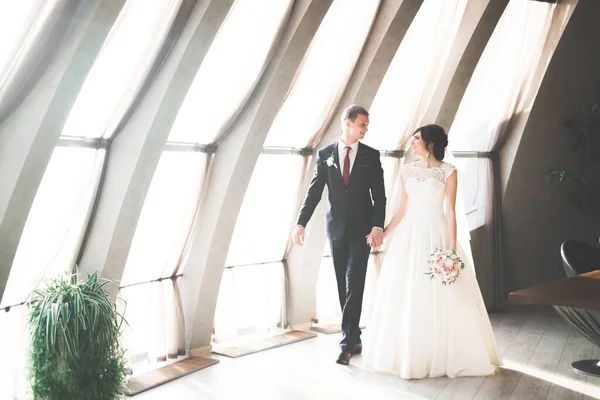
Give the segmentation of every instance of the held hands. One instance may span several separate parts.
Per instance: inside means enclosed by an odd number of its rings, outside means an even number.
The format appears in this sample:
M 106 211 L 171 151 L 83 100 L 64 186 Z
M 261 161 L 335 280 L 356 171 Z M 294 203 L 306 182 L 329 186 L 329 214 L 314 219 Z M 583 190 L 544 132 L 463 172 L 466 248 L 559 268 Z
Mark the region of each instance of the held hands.
M 376 248 L 382 245 L 383 244 L 384 236 L 384 232 L 380 229 L 376 228 L 372 228 L 372 230 L 366 237 L 367 244 L 372 248 Z
M 380 247 L 383 243 L 384 237 L 384 233 L 381 229 L 373 228 L 371 232 L 366 236 L 367 243 L 370 247 L 375 248 Z M 293 239 L 295 244 L 301 247 L 304 243 L 305 235 L 305 228 L 301 225 L 295 225 L 293 232 Z

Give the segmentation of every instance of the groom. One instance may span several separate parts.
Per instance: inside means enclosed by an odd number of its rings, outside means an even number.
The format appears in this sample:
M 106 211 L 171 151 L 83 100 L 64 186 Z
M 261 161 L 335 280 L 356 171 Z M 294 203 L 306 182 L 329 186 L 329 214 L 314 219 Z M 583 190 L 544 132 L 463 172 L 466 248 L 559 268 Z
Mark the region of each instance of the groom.
M 315 171 L 293 233 L 294 242 L 301 247 L 304 241 L 305 228 L 322 196 L 325 183 L 328 187 L 329 206 L 326 218 L 327 230 L 337 281 L 339 300 L 343 311 L 341 327 L 342 329 L 341 352 L 336 362 L 347 366 L 353 354 L 360 354 L 362 350 L 361 333 L 359 326 L 367 265 L 371 247 L 377 247 L 382 244 L 386 202 L 383 174 L 379 151 L 359 142 L 365 135 L 368 130 L 369 114 L 365 108 L 357 105 L 351 105 L 344 110 L 342 116 L 342 133 L 338 141 L 319 150 L 316 163 Z

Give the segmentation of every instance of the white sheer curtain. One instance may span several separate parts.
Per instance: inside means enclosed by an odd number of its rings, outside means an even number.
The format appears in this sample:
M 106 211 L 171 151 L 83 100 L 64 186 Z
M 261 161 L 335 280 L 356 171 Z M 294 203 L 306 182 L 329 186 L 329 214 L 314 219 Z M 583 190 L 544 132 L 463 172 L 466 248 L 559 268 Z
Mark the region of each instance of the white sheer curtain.
M 100 140 L 111 137 L 126 111 L 131 106 L 156 58 L 176 14 L 181 1 L 129 0 L 121 11 L 72 108 L 62 133 L 62 138 L 71 137 L 92 139 L 91 142 L 68 145 L 59 144 L 54 151 L 38 189 L 24 228 L 1 303 L 2 307 L 24 302 L 41 279 L 55 275 L 73 268 L 88 222 L 98 188 L 105 159 L 105 144 Z M 65 8 L 68 0 L 43 2 L 33 2 L 27 18 L 23 10 L 20 19 L 35 24 L 23 43 L 33 39 L 38 33 L 37 21 L 42 24 L 46 20 L 43 13 L 59 12 L 51 7 L 52 3 Z M 16 329 L 19 335 L 24 335 L 23 326 L 16 325 L 1 327 L 9 331 Z M 3 71 L 2 79 L 10 75 L 14 64 Z M 14 365 L 18 370 L 24 362 L 24 358 L 15 360 Z M 15 376 L 23 376 L 25 370 L 19 369 Z M 2 54 L 8 56 L 12 50 L 5 50 Z M 18 308 L 13 308 L 9 313 L 16 313 Z M 18 353 L 23 358 L 26 353 Z
M 31 31 L 31 27 L 38 18 L 42 11 L 44 4 L 52 3 L 44 0 L 38 0 L 36 1 L 5 1 L 0 4 L 0 35 L 3 39 L 0 43 L 0 83 L 4 86 L 18 58 L 17 56 Z
M 471 151 L 492 151 L 495 144 L 505 132 L 507 122 L 515 115 L 528 110 L 532 104 L 532 99 L 528 92 L 537 92 L 537 87 L 530 87 L 551 26 L 553 13 L 556 8 L 556 4 L 533 1 L 513 1 L 509 3 L 485 49 L 469 83 L 458 110 L 450 132 L 452 136 L 449 145 L 452 150 Z
M 215 314 L 213 342 L 217 344 L 225 343 L 231 345 L 238 341 L 244 341 L 279 332 L 282 327 L 282 314 L 285 310 L 284 303 L 285 292 L 284 288 L 285 277 L 283 263 L 279 263 L 251 265 L 235 268 L 226 268 L 223 273 Z
M 327 124 L 336 108 L 353 71 L 369 33 L 380 4 L 380 0 L 336 0 L 330 7 L 312 41 L 283 104 L 272 125 L 265 143 L 266 147 L 292 147 L 296 148 L 315 147 L 320 141 L 325 131 Z
M 72 268 L 82 240 L 98 186 L 105 157 L 105 149 L 59 146 L 55 150 L 38 190 L 24 229 L 15 258 L 2 304 L 7 305 L 24 300 L 40 279 Z M 116 126 L 123 115 L 119 110 L 132 101 L 143 80 L 144 72 L 150 69 L 176 13 L 180 0 L 130 0 L 124 6 L 87 78 L 66 122 L 62 135 L 96 139 L 109 137 L 115 132 L 105 130 L 110 126 Z
M 121 11 L 110 32 L 91 70 L 88 75 L 65 124 L 62 135 L 86 138 L 109 138 L 113 136 L 118 125 L 138 94 L 154 64 L 183 0 L 128 0 Z
M 229 248 L 226 266 L 235 266 L 224 270 L 214 325 L 215 333 L 214 340 L 219 343 L 237 341 L 241 334 L 267 333 L 274 332 L 285 324 L 285 277 L 281 261 L 289 239 L 289 226 L 293 223 L 294 211 L 296 206 L 298 181 L 306 163 L 306 158 L 300 155 L 263 154 L 259 158 L 244 198 Z M 239 318 L 239 305 L 250 302 L 258 307 L 251 312 L 247 310 L 243 313 L 248 315 L 251 319 Z M 270 305 L 266 307 L 261 295 L 254 299 L 257 293 L 269 293 Z M 278 182 L 276 192 L 273 191 L 273 182 Z M 253 286 L 256 292 L 253 296 L 249 292 Z M 280 297 L 273 293 L 281 293 Z
M 123 301 L 118 304 L 128 323 L 123 335 L 123 340 L 131 360 L 138 361 L 145 359 L 153 361 L 164 361 L 168 358 L 171 359 L 186 355 L 185 346 L 184 318 L 180 292 L 180 281 L 178 277 L 127 287 L 120 289 L 119 296 Z M 134 373 L 138 372 L 134 365 Z
M 237 0 L 231 8 L 197 72 L 182 104 L 168 138 L 168 144 L 162 155 L 146 197 L 123 274 L 121 294 L 134 306 L 125 312 L 134 322 L 128 336 L 132 355 L 147 354 L 151 360 L 160 360 L 182 354 L 184 347 L 184 322 L 179 293 L 179 279 L 174 278 L 184 273 L 187 244 L 194 220 L 201 220 L 197 213 L 213 155 L 195 145 L 213 145 L 224 136 L 253 91 L 271 57 L 293 5 L 292 0 Z M 148 298 L 157 306 L 152 311 L 137 316 L 136 312 Z M 156 330 L 150 341 L 146 334 L 148 327 Z M 168 347 L 179 349 L 173 353 Z
M 576 1 L 553 4 L 535 1 L 525 1 L 511 0 L 505 10 L 477 65 L 458 110 L 449 134 L 450 148 L 454 151 L 474 151 L 488 153 L 484 159 L 457 159 L 458 169 L 476 168 L 478 181 L 463 186 L 468 198 L 482 196 L 472 192 L 473 188 L 483 192 L 483 200 L 472 206 L 471 212 L 485 217 L 482 233 L 477 236 L 484 242 L 474 246 L 480 250 L 476 257 L 479 281 L 488 308 L 503 305 L 505 298 L 503 283 L 502 240 L 499 163 L 498 154 L 516 120 L 526 120 L 534 100 L 544 73 Z
M 282 261 L 289 239 L 288 231 L 293 222 L 298 195 L 297 187 L 306 163 L 305 157 L 298 155 L 263 154 L 259 158 L 254 173 L 248 186 L 236 224 L 227 256 L 226 266 L 232 266 L 270 262 Z M 273 182 L 277 182 L 275 190 Z
M 276 117 L 265 141 L 265 147 L 303 148 L 316 146 L 321 140 L 328 122 L 337 106 L 359 57 L 380 4 L 380 0 L 336 0 L 330 7 L 312 41 L 283 104 Z M 283 260 L 289 240 L 289 234 L 294 221 L 298 198 L 303 195 L 296 189 L 306 173 L 307 157 L 296 154 L 280 155 L 261 154 L 242 207 L 228 256 L 228 265 Z M 270 212 L 264 214 L 273 216 L 259 224 L 266 232 L 276 226 L 278 234 L 283 239 L 275 246 L 269 243 L 269 251 L 261 242 L 260 234 L 249 237 L 241 233 L 247 230 L 248 220 L 257 220 L 256 207 L 262 207 L 268 203 Z M 251 249 L 264 249 L 253 258 L 245 257 L 244 261 L 235 261 L 237 255 L 257 253 Z M 272 189 L 272 182 L 280 182 L 281 187 L 274 193 Z M 261 193 L 272 192 L 266 202 Z M 261 187 L 264 191 L 252 192 L 254 186 Z M 353 24 L 345 23 L 353 17 Z M 273 213 L 273 209 L 282 211 Z
M 320 325 L 337 324 L 341 321 L 342 313 L 337 288 L 337 283 L 335 273 L 328 243 L 326 243 L 324 255 L 319 266 L 319 274 L 317 280 L 314 320 Z
M 200 152 L 164 151 L 160 159 L 143 206 L 121 281 L 121 286 L 125 286 L 171 276 L 178 272 L 180 257 L 183 251 L 205 180 L 207 170 L 208 154 Z
M 405 148 L 413 131 L 422 123 L 421 119 L 429 105 L 444 69 L 454 42 L 467 4 L 467 0 L 425 0 L 420 8 L 397 51 L 386 73 L 370 109 L 371 118 L 370 131 L 364 142 L 380 150 L 393 150 Z
M 58 146 L 55 150 L 39 187 L 21 237 L 5 293 L 2 300 L 2 306 L 24 301 L 40 279 L 72 268 L 85 231 L 99 182 L 105 157 L 105 150 L 99 145 L 90 147 L 80 147 Z M 123 50 L 130 50 L 144 43 L 152 43 L 156 38 L 158 21 L 152 26 L 146 26 L 133 36 L 123 36 L 118 32 L 123 25 L 130 34 L 134 24 L 138 23 L 143 12 L 152 13 L 147 1 L 131 0 L 122 11 L 109 36 L 125 38 L 120 44 L 108 39 L 102 53 L 94 65 L 71 112 L 63 132 L 73 136 L 99 139 L 105 131 L 107 119 L 102 121 L 106 124 L 101 126 L 99 120 L 89 116 L 112 115 L 121 101 L 97 102 L 93 96 L 109 91 L 111 96 L 124 93 L 128 86 L 126 81 L 121 82 L 123 86 L 117 89 L 112 85 L 115 66 L 136 65 L 148 69 L 153 60 L 148 54 L 156 55 L 156 50 L 144 46 L 145 52 L 129 53 Z M 114 48 L 120 48 L 119 59 L 115 59 Z M 140 86 L 137 75 L 133 86 Z M 160 48 L 159 42 L 152 45 Z M 165 12 L 160 7 L 158 12 Z M 142 2 L 146 7 L 140 8 Z M 79 113 L 87 117 L 83 119 Z
M 184 323 L 182 304 L 179 295 L 179 281 L 176 276 L 181 265 L 180 259 L 185 246 L 205 179 L 208 162 L 206 153 L 196 152 L 164 151 L 161 157 L 144 203 L 128 256 L 121 282 L 121 295 L 132 307 L 125 308 L 125 318 L 130 321 L 131 332 L 127 333 L 125 342 L 132 357 L 147 353 L 151 361 L 164 361 L 167 357 L 172 358 L 185 354 Z M 152 312 L 142 311 L 149 300 L 153 306 Z M 148 336 L 149 329 L 152 333 L 152 338 Z M 158 282 L 149 282 L 163 278 Z
M 32 85 L 40 74 L 42 69 L 48 64 L 47 60 L 51 54 L 60 43 L 62 38 L 62 33 L 71 21 L 69 19 L 77 5 L 77 0 L 26 0 L 14 1 L 6 0 L 0 3 L 0 68 L 0 122 L 4 118 L 18 98 L 23 96 L 23 89 Z
M 104 150 L 59 147 L 55 149 L 37 192 L 20 240 L 0 307 L 14 306 L 8 312 L 0 311 L 0 353 L 4 361 L 0 361 L 0 398 L 14 398 L 23 399 L 29 388 L 26 376 L 26 359 L 29 343 L 29 336 L 26 329 L 28 306 L 23 304 L 42 279 L 63 272 L 73 265 L 91 210 L 90 198 L 94 196 L 100 176 L 99 172 L 104 158 Z
M 28 217 L 20 240 L 0 307 L 11 306 L 25 301 L 40 281 L 46 277 L 60 274 L 73 266 L 91 210 L 91 200 L 95 195 L 100 177 L 101 166 L 104 160 L 105 151 L 96 149 L 61 147 L 57 147 L 54 151 L 39 187 Z
M 168 142 L 209 144 L 219 140 L 226 132 L 251 94 L 270 58 L 274 48 L 289 16 L 293 2 L 289 0 L 237 0 L 232 7 L 199 68 L 183 103 L 168 139 Z
M 79 249 L 98 187 L 105 156 L 105 149 L 90 148 L 58 146 L 55 150 L 39 187 L 19 244 L 2 304 L 8 305 L 15 301 L 23 301 L 41 278 L 59 273 L 72 268 Z M 111 121 L 107 116 L 114 116 L 120 106 L 125 101 L 122 97 L 131 91 L 128 83 L 137 88 L 142 78 L 135 74 L 136 70 L 148 71 L 161 45 L 154 42 L 158 35 L 166 35 L 165 20 L 155 18 L 161 16 L 170 24 L 176 10 L 165 16 L 164 6 L 176 3 L 163 0 L 160 4 L 153 0 L 154 9 L 146 0 L 130 0 L 121 12 L 111 31 L 102 51 L 92 68 L 67 120 L 63 135 L 97 139 L 113 133 L 107 133 L 106 128 Z M 118 70 L 130 79 L 134 76 L 133 83 L 120 77 L 116 78 Z M 152 24 L 148 25 L 143 16 L 146 12 Z M 121 38 L 120 43 L 114 38 Z

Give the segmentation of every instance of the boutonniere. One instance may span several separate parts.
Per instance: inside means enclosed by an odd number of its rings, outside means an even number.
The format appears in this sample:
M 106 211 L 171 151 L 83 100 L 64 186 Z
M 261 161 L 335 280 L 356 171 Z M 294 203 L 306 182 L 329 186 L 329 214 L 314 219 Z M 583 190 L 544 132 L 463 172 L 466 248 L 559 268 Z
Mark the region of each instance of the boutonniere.
M 326 161 L 326 162 L 329 167 L 334 166 L 337 170 L 337 164 L 336 166 L 335 161 L 334 152 L 332 152 L 329 157 Z

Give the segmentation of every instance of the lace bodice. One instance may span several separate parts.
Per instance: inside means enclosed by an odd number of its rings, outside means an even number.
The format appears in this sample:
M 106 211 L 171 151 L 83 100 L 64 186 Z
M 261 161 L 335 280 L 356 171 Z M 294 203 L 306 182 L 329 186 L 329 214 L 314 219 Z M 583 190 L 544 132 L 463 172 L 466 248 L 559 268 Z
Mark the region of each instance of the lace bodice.
M 446 182 L 448 178 L 456 168 L 450 163 L 443 163 L 439 166 L 429 168 L 417 166 L 415 162 L 403 166 L 401 170 L 409 200 L 408 205 L 408 214 L 419 219 L 439 219 L 443 218 L 443 212 Z
M 416 162 L 407 164 L 402 167 L 402 172 L 405 182 L 414 177 L 416 180 L 421 182 L 429 178 L 434 179 L 445 185 L 447 179 L 456 168 L 451 164 L 443 162 L 440 166 L 427 168 L 418 166 Z

